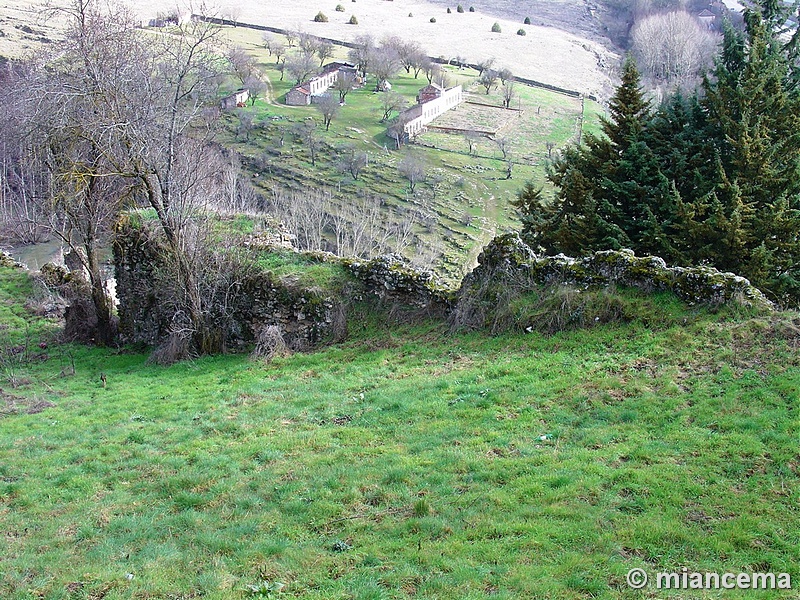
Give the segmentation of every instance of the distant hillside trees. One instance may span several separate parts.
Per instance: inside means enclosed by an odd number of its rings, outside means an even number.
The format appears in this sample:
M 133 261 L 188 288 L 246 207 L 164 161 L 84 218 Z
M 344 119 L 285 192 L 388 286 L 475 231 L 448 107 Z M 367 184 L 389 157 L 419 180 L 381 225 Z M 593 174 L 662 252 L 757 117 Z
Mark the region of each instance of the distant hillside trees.
M 631 32 L 631 49 L 643 74 L 668 88 L 678 85 L 693 84 L 701 72 L 712 62 L 718 42 L 718 37 L 689 13 L 682 11 L 671 12 L 650 15 L 638 20 Z
M 709 264 L 747 277 L 777 300 L 797 304 L 800 299 L 800 135 L 800 96 L 791 67 L 794 58 L 773 35 L 773 26 L 756 10 L 748 10 L 745 33 L 726 28 L 721 57 L 703 83 L 702 94 L 675 94 L 656 111 L 645 101 L 634 60 L 626 61 L 622 82 L 611 101 L 609 118 L 602 121 L 603 136 L 586 135 L 583 146 L 567 148 L 552 164 L 547 178 L 558 188 L 553 202 L 547 201 L 539 190 L 527 185 L 517 200 L 528 240 L 546 251 L 578 255 L 601 249 L 631 248 L 638 253 L 654 253 L 676 264 Z

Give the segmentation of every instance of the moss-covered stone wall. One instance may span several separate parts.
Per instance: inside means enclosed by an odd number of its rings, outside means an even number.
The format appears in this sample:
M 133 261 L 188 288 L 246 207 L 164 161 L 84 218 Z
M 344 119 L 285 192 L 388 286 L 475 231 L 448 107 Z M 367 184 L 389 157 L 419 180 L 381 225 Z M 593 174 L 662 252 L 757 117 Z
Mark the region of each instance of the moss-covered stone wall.
M 521 239 L 518 234 L 507 234 L 496 238 L 483 250 L 478 260 L 479 266 L 465 277 L 458 292 L 454 314 L 455 324 L 459 326 L 459 314 L 487 312 L 500 296 L 500 292 L 510 286 L 518 289 L 555 283 L 565 283 L 588 287 L 614 285 L 633 287 L 647 292 L 658 290 L 670 291 L 689 304 L 717 305 L 732 302 L 769 309 L 773 308 L 772 303 L 746 279 L 731 273 L 724 273 L 710 267 L 668 267 L 660 257 L 637 257 L 631 250 L 603 251 L 578 259 L 562 255 L 539 257 Z
M 495 238 L 480 254 L 478 267 L 465 277 L 458 290 L 449 289 L 431 272 L 416 269 L 401 255 L 384 255 L 371 260 L 344 259 L 325 254 L 324 260 L 340 263 L 354 277 L 345 290 L 335 291 L 302 286 L 274 276 L 267 270 L 250 269 L 237 280 L 233 296 L 225 299 L 230 316 L 226 331 L 225 348 L 236 349 L 251 344 L 263 327 L 277 325 L 291 349 L 307 349 L 342 337 L 347 328 L 345 307 L 354 302 L 374 300 L 378 307 L 451 320 L 456 326 L 487 322 L 498 308 L 504 294 L 510 287 L 521 290 L 554 283 L 567 283 L 582 286 L 604 286 L 612 284 L 637 288 L 645 291 L 668 290 L 690 304 L 718 304 L 734 302 L 772 308 L 767 298 L 744 278 L 707 267 L 684 268 L 667 266 L 662 259 L 655 257 L 638 257 L 628 250 L 599 252 L 582 260 L 563 256 L 539 257 L 514 233 Z M 119 225 L 114 249 L 121 335 L 124 342 L 156 346 L 168 337 L 176 315 L 158 282 L 164 251 L 156 235 L 146 227 L 126 220 Z M 466 314 L 470 314 L 469 323 L 459 321 Z

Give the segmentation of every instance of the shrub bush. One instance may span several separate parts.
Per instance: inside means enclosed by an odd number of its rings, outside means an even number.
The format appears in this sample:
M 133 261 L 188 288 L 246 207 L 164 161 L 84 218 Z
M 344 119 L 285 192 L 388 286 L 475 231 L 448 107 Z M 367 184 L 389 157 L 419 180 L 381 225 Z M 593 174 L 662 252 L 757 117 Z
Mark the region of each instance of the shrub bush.
M 531 24 L 531 20 L 530 17 L 525 17 L 524 22 L 525 25 L 529 25 Z
M 464 13 L 464 9 L 462 5 L 459 4 L 456 9 L 457 13 Z
M 347 23 L 353 25 L 357 25 L 358 23 L 358 21 L 355 15 L 352 15 Z
M 491 30 L 491 32 L 497 33 L 501 33 L 501 28 L 499 24 L 500 23 L 495 22 L 492 27 Z
M 517 31 L 517 35 L 521 36 L 525 36 L 526 35 L 526 31 L 522 28 Z
M 435 17 L 431 17 L 430 20 L 431 23 L 436 23 L 436 19 Z
M 473 6 L 470 6 L 469 8 L 469 12 L 475 12 L 475 10 Z
M 321 11 L 319 11 L 312 21 L 317 22 L 328 22 L 328 19 L 326 15 L 324 15 Z
M 345 12 L 345 8 L 340 4 L 338 4 L 335 9 L 335 11 L 340 12 Z
M 413 13 L 411 12 L 409 12 L 408 17 L 413 17 Z
M 451 14 L 452 12 L 450 8 L 448 6 L 447 10 L 447 14 Z

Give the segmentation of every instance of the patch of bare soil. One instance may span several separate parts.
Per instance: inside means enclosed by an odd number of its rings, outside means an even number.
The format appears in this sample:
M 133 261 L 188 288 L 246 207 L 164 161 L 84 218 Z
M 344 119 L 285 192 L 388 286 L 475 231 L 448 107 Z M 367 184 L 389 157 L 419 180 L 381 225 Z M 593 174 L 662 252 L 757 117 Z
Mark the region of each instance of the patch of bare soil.
M 31 399 L 26 398 L 8 393 L 0 388 L 0 418 L 11 415 L 23 413 L 28 414 L 38 414 L 49 408 L 57 406 L 49 401 L 35 398 Z

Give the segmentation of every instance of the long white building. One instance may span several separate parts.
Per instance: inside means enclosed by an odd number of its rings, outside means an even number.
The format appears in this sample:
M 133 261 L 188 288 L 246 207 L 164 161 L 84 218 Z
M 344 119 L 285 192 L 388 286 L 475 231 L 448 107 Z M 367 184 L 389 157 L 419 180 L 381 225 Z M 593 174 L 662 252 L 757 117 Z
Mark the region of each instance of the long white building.
M 410 137 L 415 136 L 424 131 L 426 125 L 448 110 L 457 107 L 463 100 L 463 92 L 461 85 L 446 89 L 439 86 L 431 85 L 421 90 L 418 97 L 419 103 L 405 112 L 405 117 L 409 119 L 404 128 L 405 133 Z

